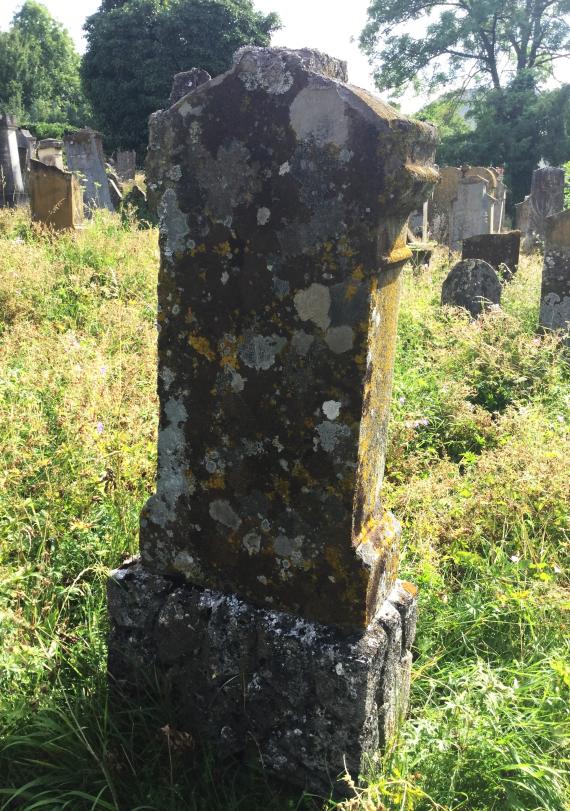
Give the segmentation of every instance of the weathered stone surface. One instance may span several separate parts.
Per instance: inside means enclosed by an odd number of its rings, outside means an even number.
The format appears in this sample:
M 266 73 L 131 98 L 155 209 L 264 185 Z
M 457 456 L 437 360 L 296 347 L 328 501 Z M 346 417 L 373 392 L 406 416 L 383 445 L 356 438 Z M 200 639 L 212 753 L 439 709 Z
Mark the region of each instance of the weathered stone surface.
M 463 259 L 454 266 L 443 283 L 441 301 L 443 305 L 450 305 L 465 308 L 475 318 L 481 314 L 486 307 L 499 304 L 501 296 L 501 282 L 496 272 L 491 265 L 480 259 Z
M 30 166 L 30 199 L 32 219 L 37 222 L 41 222 L 58 230 L 71 229 L 79 227 L 83 220 L 83 212 L 82 191 L 78 180 L 72 173 L 61 170 L 56 166 L 48 165 L 32 158 Z
M 458 186 L 462 176 L 459 168 L 447 166 L 440 169 L 439 174 L 439 181 L 434 189 L 432 197 L 428 202 L 428 223 L 432 238 L 441 244 L 449 244 L 449 221 L 452 204 L 457 196 Z
M 506 233 L 496 234 L 483 234 L 470 237 L 463 240 L 462 259 L 483 259 L 506 278 L 510 278 L 518 269 L 520 251 L 521 231 L 511 231 Z
M 568 333 L 570 329 L 570 208 L 546 219 L 545 230 L 545 244 L 541 294 L 540 325 L 544 328 L 552 330 L 560 330 Z M 570 334 L 566 340 L 570 343 Z
M 489 234 L 493 216 L 493 209 L 494 201 L 488 190 L 488 182 L 477 175 L 466 175 L 458 182 L 457 197 L 452 203 L 450 214 L 449 233 L 449 245 L 454 250 L 459 250 L 464 239 L 479 234 Z
M 116 170 L 119 177 L 122 181 L 134 180 L 136 172 L 136 150 L 118 150 L 116 157 Z
M 67 134 L 64 139 L 65 151 L 69 169 L 78 175 L 83 188 L 84 206 L 85 216 L 90 217 L 94 208 L 105 208 L 114 211 L 106 170 L 100 134 L 89 128 Z
M 212 78 L 208 72 L 199 68 L 193 68 L 188 71 L 182 72 L 175 75 L 174 78 L 169 101 L 170 107 L 189 93 Z
M 49 138 L 51 139 L 46 139 L 40 140 L 37 146 L 37 157 L 39 161 L 49 166 L 54 166 L 62 171 L 64 170 L 63 149 L 63 141 Z
M 136 689 L 155 682 L 157 672 L 173 706 L 178 729 L 191 731 L 198 740 L 213 742 L 222 753 L 239 753 L 248 747 L 266 768 L 302 787 L 327 794 L 336 778 L 348 770 L 354 780 L 393 733 L 407 702 L 411 661 L 410 649 L 415 633 L 417 606 L 414 587 L 398 581 L 368 629 L 346 637 L 333 628 L 270 609 L 257 608 L 238 598 L 151 573 L 136 561 L 112 573 L 107 587 L 112 630 L 109 647 L 109 669 L 115 689 L 132 696 Z M 341 794 L 347 785 L 337 782 L 335 790 Z
M 158 573 L 180 573 L 193 583 L 349 630 L 365 628 L 393 585 L 396 576 L 398 524 L 382 507 L 381 494 L 401 273 L 410 253 L 405 244 L 408 215 L 424 201 L 437 176 L 432 166 L 435 138 L 433 127 L 407 119 L 365 91 L 344 84 L 346 65 L 314 51 L 245 48 L 238 52 L 230 72 L 198 86 L 167 111 L 153 115 L 146 178 L 160 215 L 161 268 L 159 282 L 159 394 L 161 403 L 157 492 L 142 511 L 141 548 L 144 564 Z
M 528 229 L 530 233 L 544 240 L 546 229 L 546 219 L 562 211 L 564 207 L 564 178 L 565 174 L 563 169 L 554 167 L 544 167 L 534 171 L 531 184 L 531 193 L 529 199 L 529 218 Z
M 22 177 L 18 147 L 17 127 L 15 118 L 7 114 L 0 114 L 0 207 L 12 207 L 27 201 Z

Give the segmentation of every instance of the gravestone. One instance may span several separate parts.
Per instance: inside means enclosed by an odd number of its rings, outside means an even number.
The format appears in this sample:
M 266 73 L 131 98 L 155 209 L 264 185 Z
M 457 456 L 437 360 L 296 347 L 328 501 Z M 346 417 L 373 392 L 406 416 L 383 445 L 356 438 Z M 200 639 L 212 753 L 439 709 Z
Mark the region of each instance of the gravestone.
M 488 220 L 486 223 L 486 229 L 485 233 L 495 233 L 495 222 L 499 208 L 497 198 L 499 178 L 495 170 L 489 167 L 463 165 L 462 169 L 463 177 L 475 177 L 484 181 L 486 185 L 488 214 Z
M 498 175 L 495 190 L 495 204 L 494 208 L 493 233 L 500 234 L 502 231 L 505 213 L 506 200 L 507 192 L 507 188 L 503 182 L 502 175 Z
M 488 263 L 506 278 L 510 278 L 518 269 L 520 251 L 521 235 L 520 231 L 511 231 L 506 233 L 496 234 L 482 234 L 470 237 L 463 241 L 462 254 L 462 259 L 481 259 Z
M 432 239 L 441 244 L 449 244 L 449 226 L 452 205 L 457 196 L 458 188 L 462 176 L 460 168 L 447 166 L 440 169 L 440 178 L 428 203 L 428 224 Z
M 545 230 L 545 244 L 541 294 L 540 321 L 541 327 L 551 330 L 560 330 L 568 333 L 570 329 L 570 208 L 546 219 Z M 570 344 L 570 334 L 566 340 Z
M 188 71 L 178 73 L 174 77 L 169 102 L 171 106 L 197 87 L 211 79 L 211 75 L 204 70 L 196 68 L 193 68 Z
M 157 224 L 155 215 L 150 210 L 145 192 L 136 184 L 123 196 L 121 207 L 124 216 L 134 216 L 143 228 Z
M 150 672 L 158 673 L 175 705 L 175 724 L 227 752 L 240 752 L 251 740 L 266 767 L 292 781 L 323 792 L 346 767 L 356 778 L 366 761 L 391 734 L 406 705 L 416 613 L 415 587 L 397 580 L 399 524 L 382 506 L 382 483 L 402 270 L 411 253 L 405 245 L 408 215 L 425 200 L 437 176 L 432 164 L 436 139 L 433 127 L 406 118 L 367 92 L 347 84 L 345 64 L 316 51 L 254 48 L 239 50 L 228 73 L 201 84 L 167 110 L 152 116 L 146 178 L 160 216 L 159 371 L 160 424 L 156 492 L 142 510 L 140 534 L 141 560 L 115 571 L 109 582 L 110 617 L 109 670 L 116 683 L 128 691 Z
M 529 229 L 529 211 L 530 205 L 528 194 L 522 202 L 515 204 L 515 221 L 516 229 L 520 231 L 523 236 L 526 235 Z
M 531 235 L 535 235 L 542 240 L 545 236 L 547 218 L 562 211 L 564 207 L 564 181 L 565 173 L 563 169 L 554 167 L 542 167 L 533 172 L 529 202 L 529 219 L 528 230 Z
M 463 259 L 453 267 L 443 283 L 441 301 L 442 305 L 449 305 L 464 308 L 476 319 L 488 306 L 500 304 L 501 292 L 501 282 L 496 272 L 490 264 L 480 259 Z
M 26 195 L 20 165 L 16 120 L 13 116 L 6 114 L 0 114 L 0 207 L 13 207 L 26 202 Z
M 453 251 L 460 249 L 463 240 L 473 235 L 489 233 L 493 214 L 493 199 L 488 190 L 488 184 L 486 180 L 478 176 L 463 176 L 459 182 L 457 189 L 457 196 L 451 206 L 449 225 L 449 245 Z
M 63 151 L 63 141 L 56 139 L 44 139 L 38 142 L 37 153 L 38 160 L 49 166 L 54 166 L 63 171 L 64 170 Z
M 90 217 L 95 208 L 104 208 L 114 211 L 106 170 L 100 134 L 88 128 L 68 134 L 64 138 L 65 151 L 69 169 L 79 176 L 83 191 L 85 216 Z
M 36 140 L 27 129 L 18 129 L 17 133 L 18 151 L 20 168 L 25 194 L 28 195 L 29 183 L 30 162 L 33 156 Z
M 56 166 L 45 164 L 38 160 L 32 159 L 30 167 L 30 200 L 32 221 L 41 222 L 57 230 L 61 230 L 78 228 L 83 222 L 83 209 L 82 190 L 78 180 L 72 173 L 60 169 Z
M 116 161 L 116 170 L 119 177 L 122 181 L 134 180 L 136 171 L 136 150 L 122 150 L 117 152 Z

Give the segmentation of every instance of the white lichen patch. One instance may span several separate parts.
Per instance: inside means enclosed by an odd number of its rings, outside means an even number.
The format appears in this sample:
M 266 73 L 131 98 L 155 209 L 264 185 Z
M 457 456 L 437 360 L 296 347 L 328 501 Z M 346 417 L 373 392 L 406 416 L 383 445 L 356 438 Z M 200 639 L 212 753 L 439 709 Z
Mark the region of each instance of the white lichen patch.
M 290 108 L 290 123 L 297 136 L 301 140 L 310 140 L 321 146 L 328 144 L 333 144 L 341 148 L 347 143 L 349 134 L 349 127 L 345 104 L 339 93 L 339 88 L 335 85 L 323 85 L 318 83 L 313 85 L 310 84 L 299 92 L 293 101 Z
M 339 416 L 341 407 L 341 403 L 333 400 L 329 400 L 324 402 L 322 406 L 322 410 L 326 417 L 330 420 L 335 420 Z
M 288 161 L 285 161 L 279 168 L 279 175 L 282 176 L 289 173 L 291 169 L 290 165 Z
M 188 552 L 183 550 L 177 553 L 173 561 L 173 565 L 176 570 L 182 573 L 190 580 L 197 582 L 203 577 L 203 573 L 199 561 L 192 555 Z
M 261 537 L 258 533 L 254 532 L 248 532 L 244 537 L 242 542 L 244 547 L 247 551 L 250 556 L 259 553 L 261 546 Z
M 195 488 L 194 477 L 186 470 L 186 462 L 184 453 L 185 439 L 184 427 L 188 416 L 183 399 L 172 398 L 166 402 L 164 409 L 165 417 L 165 424 L 161 425 L 158 435 L 158 466 L 157 489 L 156 493 L 149 501 L 147 507 L 150 520 L 156 524 L 164 528 L 168 522 L 173 522 L 176 518 L 176 507 L 178 500 L 181 496 L 193 493 Z
M 329 312 L 331 303 L 330 289 L 322 284 L 314 283 L 308 288 L 297 292 L 294 297 L 294 304 L 299 317 L 303 321 L 311 321 L 323 330 L 326 330 L 330 324 Z
M 257 225 L 263 226 L 267 224 L 270 220 L 271 214 L 270 209 L 266 207 L 260 207 L 257 212 Z
M 291 342 L 293 347 L 298 354 L 305 357 L 314 341 L 314 336 L 309 334 L 302 330 L 294 332 Z
M 327 452 L 332 453 L 342 439 L 350 436 L 351 432 L 349 427 L 343 424 L 328 422 L 322 422 L 315 427 L 318 434 L 318 439 L 316 439 L 317 447 L 319 443 L 323 450 Z
M 189 233 L 189 228 L 186 216 L 179 208 L 176 194 L 173 189 L 166 189 L 161 198 L 158 208 L 159 228 L 161 235 L 166 237 L 164 249 L 164 255 L 171 259 L 175 254 L 184 250 L 186 246 L 185 240 Z
M 231 529 L 238 529 L 241 524 L 241 519 L 231 506 L 228 500 L 220 499 L 216 499 L 209 504 L 209 515 L 216 521 Z
M 277 355 L 286 343 L 285 339 L 277 335 L 267 336 L 252 334 L 247 334 L 245 339 L 239 350 L 239 355 L 244 364 L 249 367 L 258 370 L 266 370 L 273 366 Z
M 272 53 L 266 49 L 250 47 L 245 47 L 235 54 L 234 59 L 239 77 L 249 91 L 263 89 L 268 93 L 274 95 L 282 95 L 290 89 L 293 83 L 293 76 L 286 68 L 284 59 L 280 54 Z
M 325 336 L 325 340 L 329 348 L 336 354 L 341 354 L 352 349 L 354 342 L 354 331 L 350 326 L 346 325 L 335 327 L 333 327 L 328 330 Z

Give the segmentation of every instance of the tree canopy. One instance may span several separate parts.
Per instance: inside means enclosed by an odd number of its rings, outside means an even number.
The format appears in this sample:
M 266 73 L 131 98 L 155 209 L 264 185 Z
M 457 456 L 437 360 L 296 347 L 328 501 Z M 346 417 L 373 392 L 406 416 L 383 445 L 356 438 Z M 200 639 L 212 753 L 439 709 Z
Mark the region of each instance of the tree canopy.
M 254 10 L 251 0 L 103 0 L 99 11 L 87 19 L 85 26 L 88 45 L 82 68 L 85 91 L 92 104 L 97 124 L 111 145 L 144 151 L 147 141 L 147 125 L 149 114 L 167 104 L 174 74 L 195 67 L 202 67 L 213 76 L 229 68 L 234 51 L 246 44 L 269 45 L 271 32 L 280 25 L 276 14 L 264 15 Z
M 360 37 L 361 47 L 375 64 L 375 80 L 381 90 L 401 91 L 414 82 L 430 90 L 456 82 L 461 78 L 472 77 L 496 90 L 506 87 L 516 75 L 530 71 L 541 78 L 551 74 L 555 61 L 570 53 L 570 0 L 372 0 L 368 13 L 368 22 Z M 417 37 L 410 33 L 410 25 L 416 22 L 423 23 Z
M 26 0 L 20 10 L 14 15 L 10 29 L 6 32 L 0 32 L 0 106 L 6 111 L 19 116 L 22 121 L 31 126 L 44 122 L 44 130 L 46 122 L 61 127 L 82 125 L 88 115 L 88 108 L 82 92 L 79 69 L 80 59 L 70 36 L 63 26 L 53 18 L 45 7 L 34 0 Z

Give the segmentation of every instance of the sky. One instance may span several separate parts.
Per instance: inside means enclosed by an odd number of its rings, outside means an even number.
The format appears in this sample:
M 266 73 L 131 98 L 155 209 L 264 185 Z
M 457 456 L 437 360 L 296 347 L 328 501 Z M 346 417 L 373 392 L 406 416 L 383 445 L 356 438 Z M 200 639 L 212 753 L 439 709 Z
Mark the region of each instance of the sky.
M 356 40 L 366 21 L 366 11 L 370 0 L 280 0 L 254 0 L 255 6 L 264 13 L 274 11 L 278 13 L 283 23 L 283 28 L 273 36 L 272 44 L 287 46 L 293 48 L 312 47 L 347 61 L 350 82 L 370 90 L 374 88 L 367 59 L 359 50 Z M 82 35 L 82 26 L 85 18 L 97 10 L 101 0 L 41 0 L 55 18 L 64 24 L 77 44 L 78 50 L 83 51 L 85 46 Z M 23 0 L 0 0 L 0 29 L 8 28 L 11 18 L 21 5 Z M 426 100 L 422 97 L 415 97 L 410 94 L 401 100 L 402 110 L 409 113 L 418 109 Z

